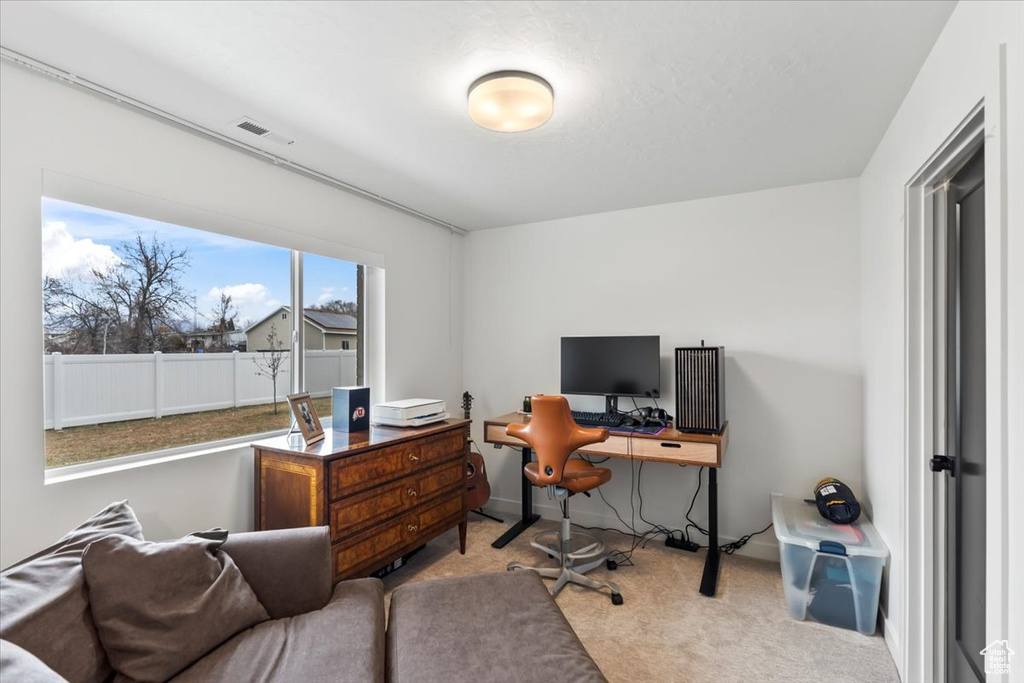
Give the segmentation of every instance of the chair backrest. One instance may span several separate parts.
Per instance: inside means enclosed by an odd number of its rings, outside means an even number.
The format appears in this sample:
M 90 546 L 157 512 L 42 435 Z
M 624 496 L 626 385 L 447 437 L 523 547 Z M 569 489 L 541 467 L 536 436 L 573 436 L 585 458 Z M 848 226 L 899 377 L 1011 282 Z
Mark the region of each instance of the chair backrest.
M 538 461 L 539 477 L 535 483 L 539 485 L 558 484 L 562 480 L 565 463 L 573 452 L 587 445 L 605 441 L 609 436 L 607 428 L 581 428 L 573 419 L 567 400 L 562 396 L 535 396 L 531 398 L 532 416 L 528 424 L 511 424 L 506 429 L 507 434 L 523 440 L 535 451 Z

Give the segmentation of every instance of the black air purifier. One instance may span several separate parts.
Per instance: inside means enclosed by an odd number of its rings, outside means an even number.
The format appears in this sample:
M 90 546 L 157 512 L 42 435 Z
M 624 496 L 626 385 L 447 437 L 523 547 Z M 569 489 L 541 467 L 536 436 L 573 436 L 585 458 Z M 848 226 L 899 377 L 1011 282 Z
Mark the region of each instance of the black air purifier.
M 679 431 L 715 434 L 720 432 L 726 420 L 725 403 L 724 347 L 703 347 L 675 348 L 676 392 L 676 427 Z

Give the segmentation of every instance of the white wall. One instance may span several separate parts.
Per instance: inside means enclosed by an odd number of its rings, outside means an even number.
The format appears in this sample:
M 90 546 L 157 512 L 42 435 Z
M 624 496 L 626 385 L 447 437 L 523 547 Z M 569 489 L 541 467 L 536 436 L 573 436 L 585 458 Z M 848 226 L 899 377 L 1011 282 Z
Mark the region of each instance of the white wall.
M 344 246 L 384 255 L 386 270 L 386 320 L 372 331 L 386 331 L 387 396 L 437 395 L 457 405 L 462 391 L 461 304 L 458 299 L 461 280 L 461 239 L 429 224 L 273 166 L 118 105 L 5 63 L 0 66 L 0 196 L 0 377 L 0 566 L 49 543 L 112 500 L 127 498 L 139 514 L 148 538 L 165 538 L 216 525 L 242 531 L 252 527 L 252 452 L 245 448 L 45 486 L 43 479 L 43 400 L 41 306 L 41 195 L 44 169 L 175 202 L 225 217 L 225 226 L 246 222 L 255 227 L 241 237 L 328 255 Z M 383 275 L 373 272 L 373 286 L 383 287 Z M 385 399 L 383 387 L 374 386 L 374 400 Z M 441 294 L 425 298 L 426 290 Z
M 559 393 L 559 340 L 561 336 L 655 334 L 662 340 L 662 405 L 674 413 L 674 347 L 707 344 L 726 347 L 726 392 L 731 441 L 720 477 L 720 533 L 733 539 L 770 523 L 769 494 L 774 491 L 806 497 L 820 478 L 834 475 L 861 491 L 862 387 L 859 352 L 859 264 L 857 180 L 844 180 L 600 214 L 473 233 L 466 239 L 465 384 L 478 399 L 473 416 L 480 418 L 516 410 L 527 393 Z M 674 528 L 684 526 L 684 512 L 696 485 L 697 469 L 647 463 L 643 471 L 644 517 Z M 520 494 L 519 454 L 482 445 L 495 498 L 512 511 Z M 629 520 L 630 462 L 615 459 L 605 497 Z M 584 523 L 620 526 L 598 496 L 572 499 L 573 517 Z M 761 556 L 777 558 L 777 545 L 771 532 L 756 538 L 747 550 Z M 602 398 L 570 397 L 573 408 L 601 410 Z M 706 523 L 706 503 L 702 492 L 694 518 Z M 542 495 L 534 499 L 551 515 L 557 514 Z M 473 427 L 476 438 L 483 438 L 479 419 Z
M 989 558 L 989 639 L 1008 638 L 1012 644 L 1024 642 L 1024 605 L 1021 600 L 1022 550 L 1020 495 L 1011 500 L 1005 495 L 1022 487 L 1022 373 L 1022 251 L 1021 172 L 1023 123 L 1021 101 L 1024 4 L 1017 2 L 962 2 L 957 6 L 861 178 L 862 342 L 865 372 L 865 492 L 874 510 L 874 521 L 889 546 L 891 557 L 887 594 L 887 639 L 905 681 L 922 675 L 922 615 L 905 613 L 907 595 L 923 586 L 922 576 L 908 576 L 904 544 L 917 545 L 921 539 L 906 539 L 905 480 L 905 289 L 906 267 L 904 187 L 979 102 L 985 101 L 989 338 L 989 456 L 990 510 L 1001 510 L 1000 519 L 990 515 Z M 1005 91 L 1000 82 L 1000 45 L 1006 45 Z M 924 468 L 925 461 L 909 465 Z

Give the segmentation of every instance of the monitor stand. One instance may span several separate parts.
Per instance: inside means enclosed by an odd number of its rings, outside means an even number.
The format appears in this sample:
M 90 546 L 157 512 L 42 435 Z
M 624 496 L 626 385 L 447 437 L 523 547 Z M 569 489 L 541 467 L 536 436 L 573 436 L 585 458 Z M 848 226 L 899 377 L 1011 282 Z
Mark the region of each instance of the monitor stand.
M 613 415 L 619 413 L 618 406 L 618 395 L 605 395 L 606 400 L 605 413 Z

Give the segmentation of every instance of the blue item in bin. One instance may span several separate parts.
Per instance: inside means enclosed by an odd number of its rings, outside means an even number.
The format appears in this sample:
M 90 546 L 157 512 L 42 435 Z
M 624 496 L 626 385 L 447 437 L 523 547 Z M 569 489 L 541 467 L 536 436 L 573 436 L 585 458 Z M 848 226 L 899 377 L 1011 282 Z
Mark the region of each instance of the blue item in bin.
M 849 629 L 857 629 L 855 601 L 850 574 L 843 559 L 838 556 L 820 555 L 817 560 L 811 582 L 813 589 L 810 602 L 806 609 L 808 615 L 823 623 Z

